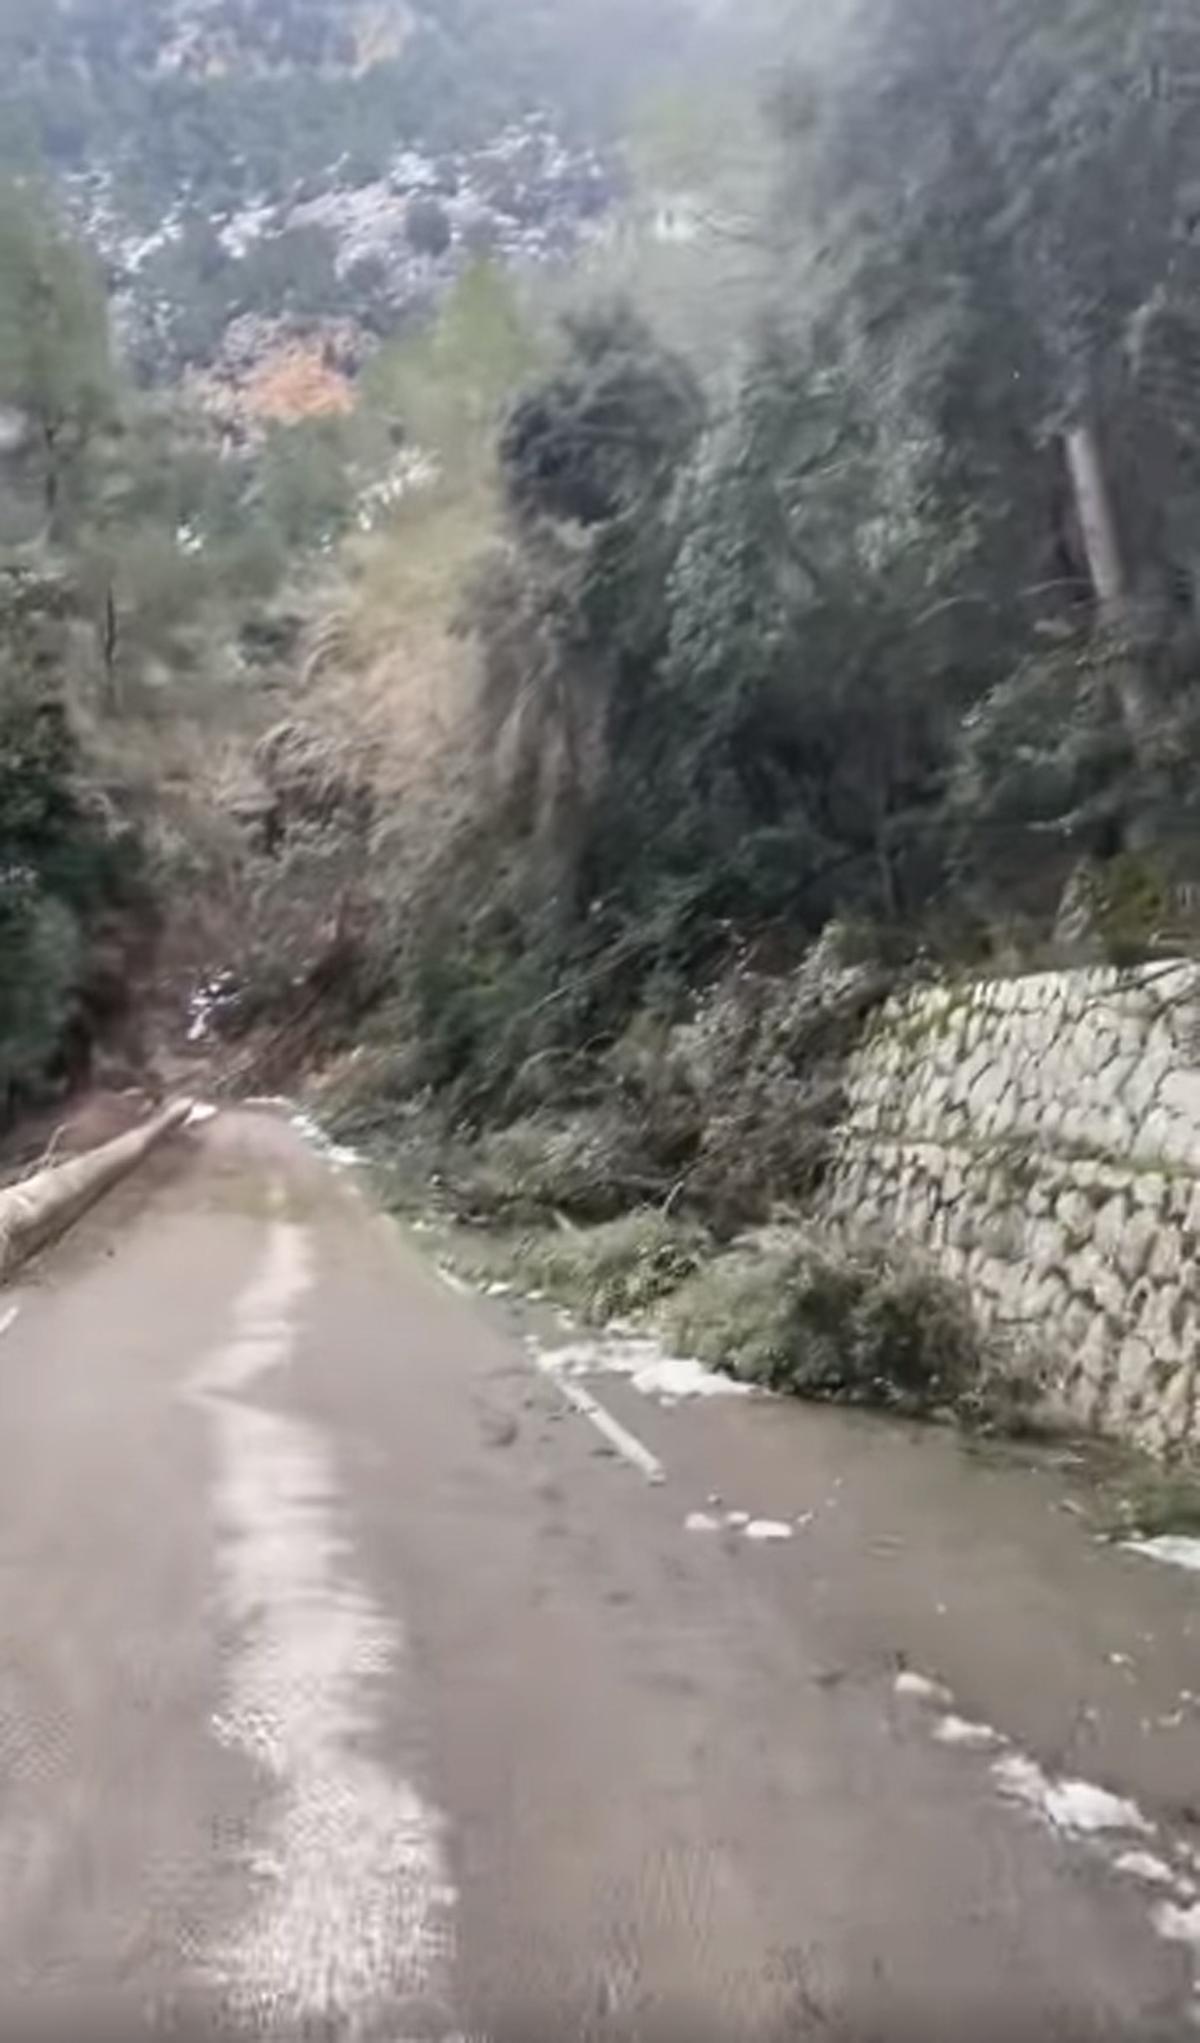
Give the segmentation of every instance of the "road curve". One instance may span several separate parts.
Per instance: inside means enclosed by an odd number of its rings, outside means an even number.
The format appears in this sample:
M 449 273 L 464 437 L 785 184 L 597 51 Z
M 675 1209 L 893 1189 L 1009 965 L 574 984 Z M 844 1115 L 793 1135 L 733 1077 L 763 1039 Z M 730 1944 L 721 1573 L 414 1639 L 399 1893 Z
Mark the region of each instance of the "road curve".
M 504 1306 L 457 1297 L 391 1222 L 277 1115 L 242 1111 L 197 1130 L 114 1196 L 0 1304 L 0 2036 L 321 2038 L 323 2043 L 780 2043 L 789 2038 L 975 2043 L 1011 2038 L 1179 2039 L 1197 2032 L 1200 1730 L 1195 1579 L 1096 1546 L 1062 1505 L 1060 1472 L 971 1457 L 942 1435 L 757 1400 L 709 1399 L 668 1407 L 608 1377 L 564 1387 L 534 1364 Z M 788 1533 L 753 1539 L 731 1509 Z

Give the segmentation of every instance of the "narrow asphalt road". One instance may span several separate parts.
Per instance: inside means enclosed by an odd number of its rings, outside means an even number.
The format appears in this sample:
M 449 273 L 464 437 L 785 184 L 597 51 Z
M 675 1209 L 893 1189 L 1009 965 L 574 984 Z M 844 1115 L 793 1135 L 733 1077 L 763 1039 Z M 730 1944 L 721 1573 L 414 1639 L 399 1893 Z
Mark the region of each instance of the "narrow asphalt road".
M 910 2043 L 1194 2036 L 1200 1924 L 1200 1666 L 1196 1578 L 1097 1545 L 1063 1504 L 1061 1471 L 970 1455 L 944 1435 L 755 1399 L 706 1398 L 667 1406 L 626 1381 L 547 1374 L 498 1303 L 459 1298 L 391 1223 L 277 1116 L 240 1111 L 193 1133 L 114 1196 L 0 1306 L 0 2037 L 309 2037 L 327 2043 L 641 2043 L 780 2043 L 792 2037 Z

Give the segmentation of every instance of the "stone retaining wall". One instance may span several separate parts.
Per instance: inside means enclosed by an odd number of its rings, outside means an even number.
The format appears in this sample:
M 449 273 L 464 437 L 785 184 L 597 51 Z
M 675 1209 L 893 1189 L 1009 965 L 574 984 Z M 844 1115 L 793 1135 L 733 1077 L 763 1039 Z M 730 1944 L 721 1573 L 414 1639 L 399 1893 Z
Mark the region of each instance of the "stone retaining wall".
M 969 1286 L 984 1321 L 1016 1334 L 1015 1348 L 1052 1365 L 1059 1403 L 1074 1419 L 1162 1451 L 1200 1435 L 1200 968 L 1172 963 L 1129 973 L 1098 969 L 925 988 L 885 1007 L 852 1058 L 848 1072 L 849 1106 L 826 1199 L 828 1220 L 847 1229 L 873 1228 L 908 1237 Z

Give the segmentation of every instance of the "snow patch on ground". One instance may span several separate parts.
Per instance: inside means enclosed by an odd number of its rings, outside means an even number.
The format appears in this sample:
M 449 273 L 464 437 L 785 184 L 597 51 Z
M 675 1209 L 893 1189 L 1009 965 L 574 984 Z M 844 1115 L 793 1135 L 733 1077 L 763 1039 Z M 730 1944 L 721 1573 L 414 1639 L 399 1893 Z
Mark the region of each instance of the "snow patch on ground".
M 625 1377 L 639 1393 L 669 1404 L 700 1398 L 753 1395 L 755 1387 L 709 1369 L 694 1359 L 669 1355 L 652 1336 L 619 1333 L 610 1327 L 604 1334 L 555 1347 L 544 1347 L 531 1336 L 548 1372 L 568 1376 L 609 1375 Z
M 940 1718 L 934 1729 L 933 1735 L 936 1741 L 943 1744 L 963 1746 L 974 1749 L 989 1749 L 1006 1742 L 1002 1735 L 992 1726 L 967 1720 L 954 1713 L 949 1713 Z
M 337 1170 L 348 1169 L 363 1162 L 362 1154 L 349 1146 L 336 1143 L 310 1114 L 298 1108 L 289 1115 L 290 1125 Z
M 744 1527 L 744 1537 L 751 1541 L 766 1542 L 790 1540 L 793 1536 L 793 1528 L 786 1522 L 768 1519 L 753 1519 Z
M 1036 1810 L 1055 1828 L 1071 1835 L 1090 1835 L 1120 1831 L 1152 1835 L 1155 1828 L 1134 1802 L 1093 1784 L 1078 1780 L 1051 1780 L 1033 1760 L 1022 1754 L 1012 1754 L 993 1762 L 992 1773 L 1003 1794 Z
M 1155 1838 L 1159 1832 L 1134 1801 L 1084 1780 L 1051 1778 L 1029 1755 L 1011 1749 L 990 1762 L 990 1773 L 1002 1796 L 1031 1810 L 1061 1836 L 1086 1849 L 1104 1854 L 1112 1872 L 1159 1893 L 1149 1912 L 1154 1931 L 1166 1941 L 1187 1946 L 1200 1966 L 1200 1907 L 1190 1869 L 1192 1854 L 1187 1847 L 1175 1847 L 1176 1866 L 1159 1853 L 1128 1845 L 1130 1835 Z M 934 1725 L 933 1736 L 938 1743 L 981 1749 L 1008 1744 L 1003 1735 L 987 1725 L 974 1723 L 948 1710 Z M 904 1670 L 895 1679 L 895 1690 L 919 1701 L 948 1705 L 954 1700 L 945 1686 L 913 1670 Z M 1200 1978 L 1197 1974 L 1193 1989 L 1200 2005 Z
M 946 1709 L 954 1700 L 949 1689 L 943 1684 L 914 1670 L 906 1669 L 897 1674 L 894 1684 L 896 1694 L 941 1707 Z
M 1119 1855 L 1114 1862 L 1115 1870 L 1150 1885 L 1174 1888 L 1177 1884 L 1177 1875 L 1165 1861 L 1151 1853 L 1139 1850 L 1130 1850 Z
M 730 1511 L 718 1516 L 710 1510 L 691 1512 L 685 1520 L 685 1530 L 690 1532 L 715 1533 L 725 1530 L 732 1531 L 749 1540 L 759 1543 L 790 1540 L 793 1536 L 793 1528 L 788 1522 L 763 1518 L 754 1519 L 746 1511 Z
M 1162 1902 L 1153 1909 L 1152 1919 L 1158 1934 L 1168 1941 L 1187 1944 L 1200 1950 L 1200 1903 L 1182 1907 L 1172 1902 Z
M 1200 1572 L 1200 1538 L 1177 1535 L 1162 1535 L 1153 1538 L 1121 1542 L 1125 1551 L 1195 1572 Z

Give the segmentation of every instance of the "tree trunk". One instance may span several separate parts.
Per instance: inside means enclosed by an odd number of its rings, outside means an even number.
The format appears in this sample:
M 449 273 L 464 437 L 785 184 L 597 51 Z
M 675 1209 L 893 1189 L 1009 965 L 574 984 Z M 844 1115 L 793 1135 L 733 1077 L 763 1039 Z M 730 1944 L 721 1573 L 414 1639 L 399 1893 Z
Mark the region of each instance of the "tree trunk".
M 117 654 L 119 633 L 117 609 L 112 585 L 110 582 L 106 589 L 104 611 L 102 650 L 105 671 L 111 685 Z
M 43 438 L 46 461 L 44 481 L 44 506 L 48 536 L 54 539 L 58 505 L 59 483 L 57 450 L 58 428 L 54 422 L 46 421 L 43 427 Z
M 1118 639 L 1126 638 L 1131 621 L 1130 589 L 1102 452 L 1095 429 L 1090 422 L 1078 421 L 1064 435 L 1064 449 L 1081 533 L 1101 626 Z M 1126 725 L 1135 744 L 1144 735 L 1149 721 L 1149 706 L 1135 650 L 1127 644 L 1118 647 L 1113 679 Z
M 1128 597 L 1128 584 L 1103 459 L 1094 430 L 1089 424 L 1076 424 L 1065 435 L 1065 451 L 1090 575 L 1103 622 L 1119 626 L 1123 619 Z
M 122 678 L 119 665 L 120 637 L 119 616 L 114 587 L 110 580 L 106 585 L 102 616 L 97 620 L 96 631 L 103 664 L 106 701 L 111 713 L 120 714 L 124 711 Z

